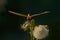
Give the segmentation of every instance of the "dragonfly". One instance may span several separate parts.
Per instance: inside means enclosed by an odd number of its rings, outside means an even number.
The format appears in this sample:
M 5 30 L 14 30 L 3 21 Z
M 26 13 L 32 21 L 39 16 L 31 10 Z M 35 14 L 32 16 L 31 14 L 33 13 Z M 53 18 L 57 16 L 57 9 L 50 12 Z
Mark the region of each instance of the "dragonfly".
M 44 12 L 32 15 L 31 16 L 29 12 L 28 15 L 20 14 L 22 13 L 18 13 L 11 11 L 7 11 L 9 12 L 16 15 L 24 17 L 26 17 L 27 20 L 29 20 L 33 17 L 45 14 L 49 13 L 49 11 L 44 11 Z

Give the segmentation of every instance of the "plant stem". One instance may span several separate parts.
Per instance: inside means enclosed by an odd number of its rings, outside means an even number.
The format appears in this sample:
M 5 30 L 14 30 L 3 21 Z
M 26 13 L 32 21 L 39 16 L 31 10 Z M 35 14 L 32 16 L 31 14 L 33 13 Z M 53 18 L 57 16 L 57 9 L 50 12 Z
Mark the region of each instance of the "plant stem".
M 34 40 L 33 33 L 33 27 L 30 27 L 30 32 L 31 40 Z

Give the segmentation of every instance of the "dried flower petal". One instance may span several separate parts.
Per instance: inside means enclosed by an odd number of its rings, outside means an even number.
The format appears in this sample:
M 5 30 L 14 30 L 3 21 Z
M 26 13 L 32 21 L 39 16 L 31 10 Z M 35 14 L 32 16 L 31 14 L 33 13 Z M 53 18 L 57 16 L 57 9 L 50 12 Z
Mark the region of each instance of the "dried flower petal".
M 33 36 L 37 39 L 42 39 L 46 37 L 47 35 L 48 37 L 48 33 L 49 31 L 44 27 L 48 27 L 45 25 L 38 25 L 40 26 L 35 26 L 33 33 Z
M 25 30 L 26 30 L 29 25 L 30 27 L 30 25 L 29 21 L 27 21 L 20 27 Z

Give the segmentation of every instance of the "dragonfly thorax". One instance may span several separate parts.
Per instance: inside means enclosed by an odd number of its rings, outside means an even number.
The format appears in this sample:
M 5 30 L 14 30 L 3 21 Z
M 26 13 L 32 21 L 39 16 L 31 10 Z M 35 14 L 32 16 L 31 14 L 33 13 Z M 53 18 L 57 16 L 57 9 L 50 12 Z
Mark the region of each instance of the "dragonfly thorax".
M 28 12 L 27 19 L 27 20 L 31 19 L 31 17 L 29 13 Z

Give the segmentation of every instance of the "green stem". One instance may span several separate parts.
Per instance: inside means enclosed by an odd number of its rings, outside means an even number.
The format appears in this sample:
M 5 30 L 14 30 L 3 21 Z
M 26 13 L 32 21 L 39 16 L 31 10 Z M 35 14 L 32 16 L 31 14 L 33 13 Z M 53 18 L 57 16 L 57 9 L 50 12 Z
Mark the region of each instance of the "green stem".
M 31 40 L 34 40 L 33 33 L 33 29 L 34 28 L 30 27 L 30 32 Z
M 37 38 L 36 40 L 38 40 Z

